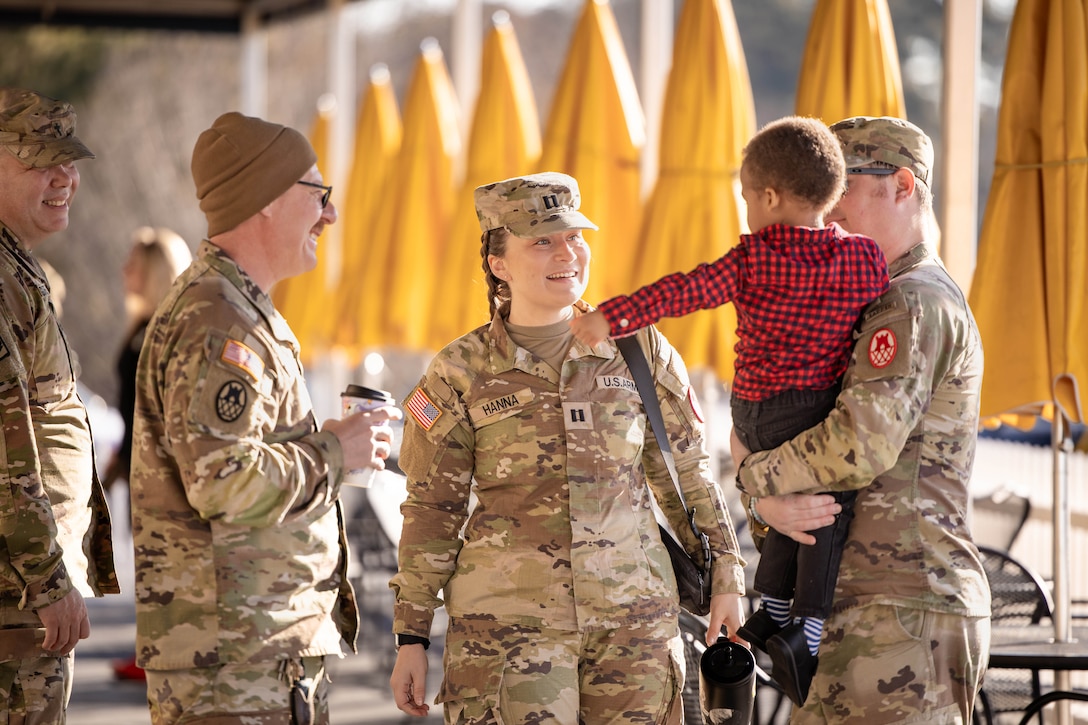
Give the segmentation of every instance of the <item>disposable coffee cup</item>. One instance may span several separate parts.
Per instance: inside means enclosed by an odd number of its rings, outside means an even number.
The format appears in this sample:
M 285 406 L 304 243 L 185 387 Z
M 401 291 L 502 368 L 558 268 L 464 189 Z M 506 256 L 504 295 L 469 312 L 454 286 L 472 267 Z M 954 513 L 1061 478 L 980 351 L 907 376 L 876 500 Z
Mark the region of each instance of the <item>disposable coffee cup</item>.
M 342 418 L 361 412 L 373 410 L 382 407 L 394 405 L 395 401 L 390 392 L 353 384 L 349 384 L 341 396 Z M 364 488 L 371 488 L 378 469 L 368 467 L 364 468 L 349 470 L 344 477 L 343 484 Z

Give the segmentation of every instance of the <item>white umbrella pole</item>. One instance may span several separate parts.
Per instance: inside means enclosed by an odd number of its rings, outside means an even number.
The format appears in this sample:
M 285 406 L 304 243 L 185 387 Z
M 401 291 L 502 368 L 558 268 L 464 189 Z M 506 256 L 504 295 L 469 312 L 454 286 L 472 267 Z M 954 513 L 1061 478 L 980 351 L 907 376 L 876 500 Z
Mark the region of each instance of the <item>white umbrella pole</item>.
M 1052 569 L 1054 602 L 1055 606 L 1053 614 L 1056 642 L 1071 642 L 1071 602 L 1069 589 L 1071 574 L 1068 552 L 1070 532 L 1070 507 L 1068 493 L 1068 453 L 1073 447 L 1064 415 L 1056 404 L 1052 428 L 1053 474 L 1053 494 L 1052 509 L 1053 531 L 1053 564 Z M 1058 725 L 1071 725 L 1070 703 L 1067 699 L 1056 703 Z M 1069 671 L 1055 671 L 1055 690 L 1071 690 L 1071 675 Z

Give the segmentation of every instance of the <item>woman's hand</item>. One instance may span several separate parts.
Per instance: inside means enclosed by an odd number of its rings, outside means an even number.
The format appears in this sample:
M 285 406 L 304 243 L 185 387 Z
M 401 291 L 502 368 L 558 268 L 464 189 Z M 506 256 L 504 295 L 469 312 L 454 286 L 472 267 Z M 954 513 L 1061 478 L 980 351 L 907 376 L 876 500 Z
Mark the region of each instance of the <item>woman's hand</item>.
M 808 545 L 816 544 L 815 537 L 807 532 L 831 525 L 842 508 L 832 496 L 824 494 L 787 494 L 787 495 L 763 497 L 757 499 L 755 506 L 759 514 L 770 527 L 801 544 Z
M 743 596 L 735 593 L 714 594 L 711 599 L 708 628 L 706 634 L 706 644 L 709 646 L 717 642 L 724 625 L 726 632 L 726 636 L 732 641 L 738 641 L 737 631 L 743 622 L 744 618 Z
M 429 709 L 425 697 L 425 688 L 428 665 L 426 650 L 422 644 L 406 644 L 400 646 L 390 679 L 390 684 L 396 706 L 402 711 L 410 715 L 421 717 L 427 716 Z
M 754 506 L 760 517 L 773 529 L 804 545 L 812 545 L 816 543 L 815 537 L 806 533 L 832 524 L 835 516 L 841 511 L 841 506 L 831 496 L 823 494 L 787 494 L 785 495 L 761 497 L 755 500 Z M 741 442 L 734 428 L 731 432 L 730 439 L 731 454 L 738 468 L 750 452 Z

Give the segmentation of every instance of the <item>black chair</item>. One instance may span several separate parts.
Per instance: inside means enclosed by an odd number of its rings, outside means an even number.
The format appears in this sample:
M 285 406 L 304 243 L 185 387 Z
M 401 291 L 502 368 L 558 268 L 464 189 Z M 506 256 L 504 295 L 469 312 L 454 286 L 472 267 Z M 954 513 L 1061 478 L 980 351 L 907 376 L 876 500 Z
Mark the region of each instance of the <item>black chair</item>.
M 1029 498 L 1012 492 L 1005 488 L 999 488 L 988 495 L 974 498 L 972 503 L 979 524 L 975 538 L 976 544 L 985 545 L 1003 551 L 1010 551 L 1031 513 L 1031 503 Z
M 1037 715 L 1042 719 L 1042 710 L 1047 706 L 1055 702 L 1062 700 L 1072 700 L 1088 702 L 1088 692 L 1072 691 L 1052 691 L 1034 701 L 1024 712 L 1022 719 L 1019 721 L 1019 725 L 1028 725 L 1031 719 Z
M 684 647 L 685 671 L 685 680 L 682 696 L 685 723 L 689 725 L 699 725 L 703 722 L 699 692 L 699 671 L 701 654 L 707 649 L 704 641 L 707 623 L 704 619 L 682 609 L 678 619 Z
M 1039 625 L 1045 619 L 1051 619 L 1054 606 L 1051 593 L 1039 575 L 1006 552 L 980 545 L 979 549 L 989 582 L 992 599 L 992 628 L 1013 626 L 1017 627 Z M 991 669 L 987 672 L 979 699 L 982 712 L 987 722 L 993 723 L 995 714 L 1011 712 L 1022 712 L 1042 693 L 1038 670 Z
M 1045 618 L 1051 618 L 1054 606 L 1052 596 L 1049 589 L 1041 577 L 1028 566 L 1004 551 L 986 546 L 979 546 L 982 562 L 989 580 L 992 598 L 992 626 L 1021 626 L 1038 624 Z

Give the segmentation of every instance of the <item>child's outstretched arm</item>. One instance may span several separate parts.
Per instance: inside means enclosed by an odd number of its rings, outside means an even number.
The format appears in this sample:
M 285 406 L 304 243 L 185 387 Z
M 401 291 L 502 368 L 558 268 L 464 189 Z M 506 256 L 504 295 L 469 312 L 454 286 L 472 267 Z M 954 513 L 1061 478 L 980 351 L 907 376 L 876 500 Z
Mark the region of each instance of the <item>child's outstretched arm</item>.
M 595 311 L 579 316 L 574 317 L 570 322 L 570 326 L 575 337 L 583 343 L 592 347 L 609 337 L 610 327 L 608 320 L 600 310 Z

